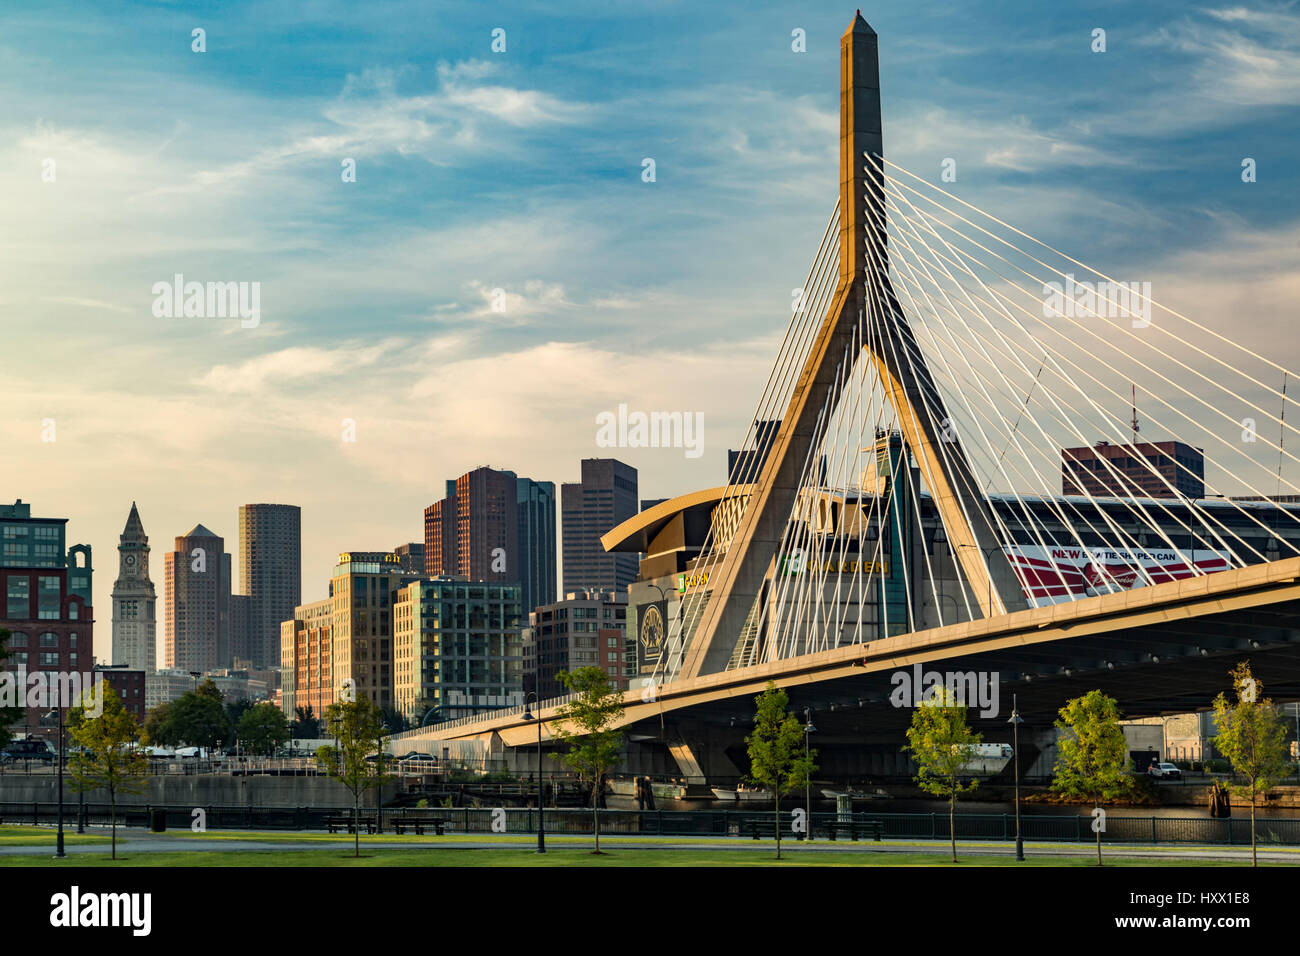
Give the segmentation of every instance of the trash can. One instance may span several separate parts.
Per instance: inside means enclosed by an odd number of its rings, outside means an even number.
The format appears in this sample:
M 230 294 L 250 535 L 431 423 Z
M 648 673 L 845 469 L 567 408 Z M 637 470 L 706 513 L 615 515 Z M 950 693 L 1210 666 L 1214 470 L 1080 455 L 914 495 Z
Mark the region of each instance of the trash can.
M 166 812 L 162 809 L 151 809 L 150 814 L 150 831 L 157 832 L 166 832 Z

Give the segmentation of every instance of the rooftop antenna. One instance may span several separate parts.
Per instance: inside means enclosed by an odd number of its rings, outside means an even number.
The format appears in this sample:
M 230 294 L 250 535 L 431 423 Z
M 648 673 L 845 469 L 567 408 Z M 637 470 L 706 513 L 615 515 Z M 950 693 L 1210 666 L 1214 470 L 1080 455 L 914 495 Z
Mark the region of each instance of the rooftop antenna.
M 1134 445 L 1136 445 L 1139 431 L 1139 426 L 1136 408 L 1136 393 L 1135 384 L 1131 382 L 1132 396 L 1132 420 L 1131 424 L 1133 435 L 1133 439 Z

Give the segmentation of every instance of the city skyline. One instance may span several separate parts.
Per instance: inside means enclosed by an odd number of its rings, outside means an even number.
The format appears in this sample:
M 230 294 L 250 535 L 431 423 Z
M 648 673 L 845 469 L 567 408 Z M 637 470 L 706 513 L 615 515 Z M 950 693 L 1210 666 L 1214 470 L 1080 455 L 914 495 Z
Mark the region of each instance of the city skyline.
M 683 10 L 672 20 L 581 4 L 561 14 L 446 12 L 430 32 L 412 31 L 419 5 L 398 3 L 391 19 L 349 31 L 364 15 L 343 3 L 318 6 L 316 25 L 282 42 L 282 20 L 255 6 L 150 13 L 148 27 L 77 7 L 78 32 L 49 28 L 75 8 L 59 4 L 6 21 L 9 52 L 0 81 L 11 93 L 0 184 L 10 222 L 7 326 L 13 349 L 76 373 L 56 382 L 28 367 L 11 369 L 0 431 L 0 472 L 25 478 L 5 496 L 69 518 L 80 539 L 111 555 L 129 502 L 138 501 L 156 543 L 202 522 L 235 546 L 239 504 L 282 500 L 303 507 L 304 601 L 318 599 L 336 553 L 420 540 L 418 514 L 438 496 L 441 478 L 486 463 L 559 483 L 576 480 L 582 457 L 615 456 L 638 469 L 645 492 L 661 498 L 721 483 L 726 449 L 739 447 L 830 200 L 837 100 L 825 77 L 835 70 L 844 11 Z M 1300 284 L 1292 87 L 1300 52 L 1300 16 L 1284 6 L 1252 10 L 1159 4 L 1118 16 L 1102 12 L 1051 23 L 945 5 L 925 14 L 889 4 L 871 12 L 884 48 L 886 143 L 893 159 L 938 181 L 941 161 L 956 158 L 955 193 L 1088 260 L 1152 282 L 1156 299 L 1216 327 L 1275 344 L 1279 362 L 1297 364 L 1284 324 Z M 153 285 L 180 275 L 199 281 L 261 282 L 261 318 L 255 328 L 232 320 L 156 318 Z M 704 456 L 695 460 L 678 448 L 599 448 L 596 417 L 627 404 L 633 412 L 682 409 L 704 413 Z M 100 573 L 94 603 L 106 633 L 111 575 Z M 1242 158 L 1259 162 L 1258 183 L 1241 182 Z M 1089 50 L 1094 28 L 1109 29 L 1106 53 Z M 506 52 L 492 53 L 491 30 L 507 29 Z M 356 183 L 341 181 L 340 162 L 356 159 Z M 191 51 L 193 28 L 206 30 L 206 52 Z M 807 33 L 806 54 L 791 51 L 794 28 Z M 644 158 L 656 160 L 656 182 L 642 181 Z

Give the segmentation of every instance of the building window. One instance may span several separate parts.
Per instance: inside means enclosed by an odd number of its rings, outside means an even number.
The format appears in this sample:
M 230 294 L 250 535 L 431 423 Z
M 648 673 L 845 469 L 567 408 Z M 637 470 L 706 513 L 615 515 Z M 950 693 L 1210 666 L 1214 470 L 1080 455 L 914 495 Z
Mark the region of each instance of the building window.
M 28 635 L 21 632 L 16 632 L 10 635 L 8 642 L 8 646 L 12 648 L 24 647 L 28 647 Z
M 45 632 L 40 635 L 39 642 L 39 647 L 58 647 L 58 636 L 51 632 Z
M 11 620 L 17 620 L 30 619 L 30 583 L 27 577 L 10 576 L 8 580 L 7 589 L 7 602 L 6 617 Z
M 38 581 L 38 619 L 45 620 L 58 620 L 60 615 L 60 579 L 56 576 L 39 576 Z
M 47 666 L 52 665 L 57 666 L 59 663 L 59 653 L 56 651 L 52 652 L 41 652 L 39 656 L 39 661 L 42 666 Z

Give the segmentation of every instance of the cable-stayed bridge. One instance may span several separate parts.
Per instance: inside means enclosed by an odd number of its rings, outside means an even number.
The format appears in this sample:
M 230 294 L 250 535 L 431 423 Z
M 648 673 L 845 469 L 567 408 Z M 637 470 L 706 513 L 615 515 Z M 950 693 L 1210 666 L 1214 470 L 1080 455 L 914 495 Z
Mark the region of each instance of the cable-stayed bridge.
M 795 706 L 817 712 L 823 750 L 837 735 L 849 750 L 872 738 L 895 750 L 911 711 L 895 705 L 900 672 L 975 675 L 1003 701 L 977 710 L 1001 727 L 1016 692 L 1023 712 L 1047 726 L 1064 700 L 1098 686 L 1117 697 L 1129 717 L 1206 708 L 1236 660 L 1248 656 L 1269 697 L 1300 699 L 1300 488 L 1291 482 L 1300 437 L 1286 419 L 1287 369 L 1269 357 L 1276 343 L 1252 341 L 1250 324 L 1234 319 L 1228 335 L 1157 303 L 1150 280 L 1106 275 L 884 158 L 876 35 L 859 14 L 842 38 L 840 189 L 728 486 L 678 502 L 707 516 L 707 531 L 685 559 L 690 586 L 682 586 L 655 665 L 625 697 L 628 732 L 693 779 L 729 776 L 754 696 L 771 680 L 787 688 Z M 401 735 L 412 743 L 469 740 L 508 749 L 536 743 L 537 728 L 519 710 L 443 723 Z M 648 512 L 604 538 L 613 549 L 660 518 Z M 543 702 L 542 719 L 553 717 L 556 702 Z

